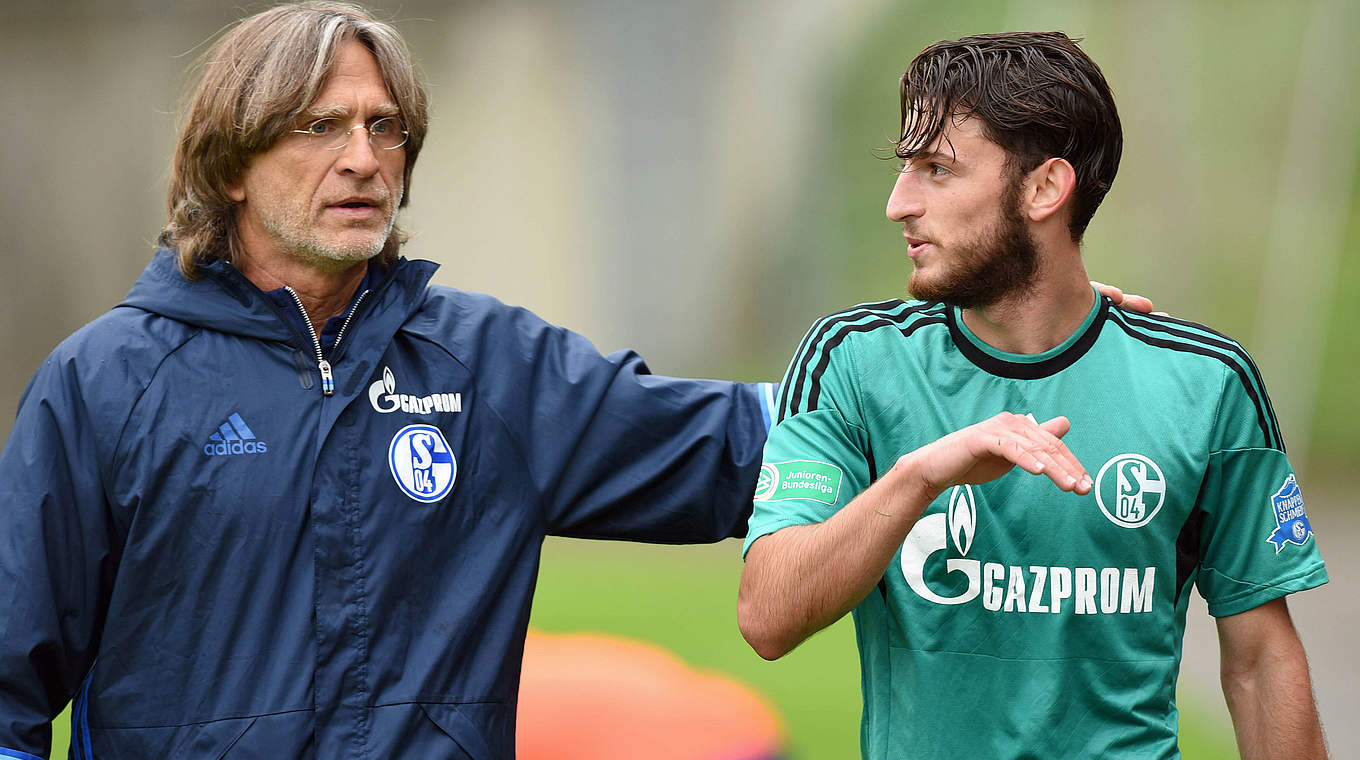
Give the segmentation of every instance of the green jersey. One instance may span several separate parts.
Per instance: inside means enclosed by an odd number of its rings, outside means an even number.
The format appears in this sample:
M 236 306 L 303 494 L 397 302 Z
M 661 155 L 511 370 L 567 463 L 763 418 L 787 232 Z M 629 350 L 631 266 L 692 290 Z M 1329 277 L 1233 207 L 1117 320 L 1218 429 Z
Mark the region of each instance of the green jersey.
M 1229 616 L 1328 580 L 1264 386 L 1254 365 L 1239 344 L 1198 324 L 1123 311 L 1101 296 L 1084 322 L 1066 342 L 1038 356 L 1001 353 L 969 332 L 958 310 L 938 304 L 894 301 L 859 306 L 816 322 L 798 349 L 780 391 L 778 421 L 769 436 L 745 548 L 783 527 L 825 521 L 907 453 L 1004 410 L 1043 420 L 1065 414 L 1073 424 L 1063 441 L 1094 477 L 1093 491 L 1085 496 L 1060 491 L 1049 479 L 1016 469 L 989 484 L 953 486 L 927 507 L 874 590 L 853 610 L 862 667 L 862 750 L 865 758 L 1177 758 L 1176 684 L 1189 591 L 1197 585 L 1213 616 Z

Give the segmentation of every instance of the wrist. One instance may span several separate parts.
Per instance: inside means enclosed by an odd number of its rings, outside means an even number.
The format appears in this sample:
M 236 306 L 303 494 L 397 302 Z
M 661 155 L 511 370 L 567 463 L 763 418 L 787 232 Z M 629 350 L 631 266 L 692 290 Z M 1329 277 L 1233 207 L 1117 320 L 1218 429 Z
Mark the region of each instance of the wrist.
M 892 478 L 892 486 L 903 497 L 919 503 L 924 506 L 929 504 L 947 488 L 947 484 L 939 485 L 932 483 L 926 472 L 927 471 L 917 449 L 901 456 L 885 476 L 885 479 Z

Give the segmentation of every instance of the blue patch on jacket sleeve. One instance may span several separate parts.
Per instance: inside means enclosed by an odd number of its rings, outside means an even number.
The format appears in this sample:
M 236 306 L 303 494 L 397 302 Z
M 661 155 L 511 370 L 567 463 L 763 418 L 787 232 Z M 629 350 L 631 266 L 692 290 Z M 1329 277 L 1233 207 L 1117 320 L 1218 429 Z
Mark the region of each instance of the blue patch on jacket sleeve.
M 0 758 L 12 758 L 18 760 L 45 760 L 39 756 L 16 750 L 0 747 Z
M 776 403 L 779 388 L 777 383 L 763 382 L 757 384 L 761 405 L 762 416 L 767 434 L 772 427 L 774 418 Z

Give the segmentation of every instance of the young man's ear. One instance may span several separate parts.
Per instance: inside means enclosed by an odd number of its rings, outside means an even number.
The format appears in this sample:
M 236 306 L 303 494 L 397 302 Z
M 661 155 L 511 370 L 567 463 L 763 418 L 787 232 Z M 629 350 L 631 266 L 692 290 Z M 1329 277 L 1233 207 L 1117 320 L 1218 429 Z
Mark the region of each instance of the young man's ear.
M 1029 173 L 1025 194 L 1022 198 L 1022 210 L 1031 221 L 1041 222 L 1058 212 L 1065 206 L 1074 191 L 1076 178 L 1075 171 L 1069 162 L 1061 158 L 1049 158 Z

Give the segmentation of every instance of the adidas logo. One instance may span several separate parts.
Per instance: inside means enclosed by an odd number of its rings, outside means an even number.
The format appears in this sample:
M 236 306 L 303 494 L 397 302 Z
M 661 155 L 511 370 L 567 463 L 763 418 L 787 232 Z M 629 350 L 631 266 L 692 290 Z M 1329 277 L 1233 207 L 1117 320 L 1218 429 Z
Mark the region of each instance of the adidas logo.
M 209 456 L 237 455 L 242 454 L 260 454 L 268 452 L 266 442 L 259 440 L 238 413 L 232 413 L 209 438 L 209 442 L 203 448 L 204 453 Z

